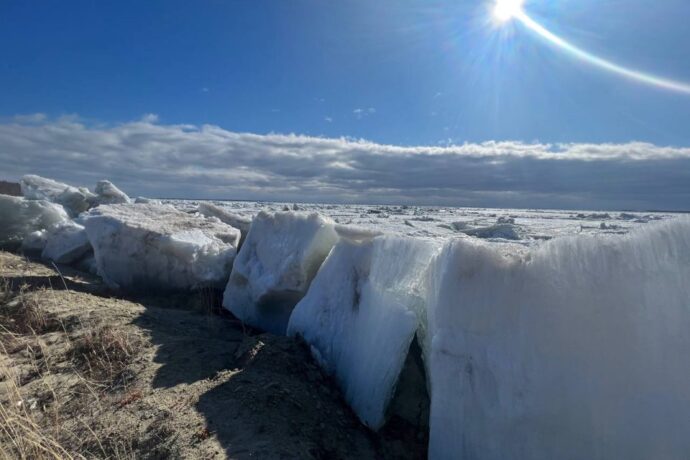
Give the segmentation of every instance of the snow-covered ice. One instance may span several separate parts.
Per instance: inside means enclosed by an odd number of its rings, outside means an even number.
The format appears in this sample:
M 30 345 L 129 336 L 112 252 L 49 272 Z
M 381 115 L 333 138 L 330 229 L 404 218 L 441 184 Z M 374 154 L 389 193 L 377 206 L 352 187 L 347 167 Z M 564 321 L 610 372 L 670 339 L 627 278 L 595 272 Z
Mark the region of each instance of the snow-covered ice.
M 45 200 L 28 200 L 24 198 L 5 195 L 0 195 L 0 248 L 9 249 L 15 249 L 19 247 L 24 239 L 33 232 L 49 228 L 69 218 L 62 206 Z
M 24 175 L 20 182 L 22 193 L 25 198 L 32 200 L 45 200 L 61 204 L 70 215 L 74 217 L 87 210 L 91 207 L 90 201 L 96 196 L 85 188 L 78 188 L 62 183 L 35 175 Z
M 45 246 L 42 252 L 42 257 L 58 263 L 68 264 L 76 261 L 92 250 L 84 226 L 72 221 L 67 221 L 57 225 L 46 231 L 46 241 Z
M 463 233 L 470 236 L 475 236 L 484 239 L 495 239 L 518 240 L 522 239 L 520 233 L 519 227 L 512 223 L 497 223 L 497 224 L 485 227 L 472 228 L 459 230 Z
M 551 238 L 576 234 L 622 234 L 650 222 L 672 218 L 675 214 L 652 212 L 619 212 L 519 209 L 465 208 L 422 206 L 408 206 L 299 203 L 299 210 L 306 212 L 317 212 L 332 219 L 338 224 L 349 227 L 355 226 L 381 233 L 440 239 L 461 236 L 467 231 L 494 243 L 504 245 L 536 246 Z M 233 214 L 250 219 L 261 211 L 274 212 L 293 207 L 292 203 L 274 202 L 227 201 L 213 201 L 214 205 Z M 203 201 L 168 200 L 172 205 L 193 213 Z M 484 229 L 501 224 L 511 224 L 515 226 L 503 235 L 516 239 L 508 239 L 497 234 L 491 235 Z M 605 223 L 607 228 L 601 228 L 601 223 Z
M 230 278 L 224 294 L 223 305 L 241 320 L 255 327 L 278 334 L 284 334 L 293 308 L 307 291 L 314 276 L 338 238 L 333 221 L 315 213 L 279 212 L 272 214 L 261 212 L 254 219 L 246 239 L 235 260 Z
M 108 180 L 102 180 L 97 183 L 95 189 L 96 196 L 93 200 L 95 204 L 101 205 L 108 204 L 123 204 L 130 203 L 131 199 L 127 195 Z
M 690 220 L 684 218 L 640 227 L 627 235 L 572 236 L 556 239 L 519 254 L 504 255 L 493 245 L 466 238 L 449 242 L 431 266 L 428 308 L 431 384 L 430 459 L 463 458 L 594 459 L 684 459 L 690 451 L 690 358 Z
M 346 399 L 364 424 L 377 431 L 385 421 L 386 411 L 420 321 L 425 315 L 424 273 L 430 261 L 439 248 L 439 244 L 428 240 L 391 236 L 382 236 L 362 243 L 343 239 L 336 245 L 320 269 L 307 294 L 294 309 L 288 327 L 288 335 L 300 335 L 309 344 L 316 359 L 329 373 L 334 375 Z
M 186 213 L 167 205 L 141 204 L 102 205 L 91 210 L 84 219 L 87 234 L 94 251 L 99 273 L 110 286 L 130 290 L 183 290 L 207 286 L 222 287 L 227 280 L 235 256 L 240 234 L 238 230 L 215 219 Z

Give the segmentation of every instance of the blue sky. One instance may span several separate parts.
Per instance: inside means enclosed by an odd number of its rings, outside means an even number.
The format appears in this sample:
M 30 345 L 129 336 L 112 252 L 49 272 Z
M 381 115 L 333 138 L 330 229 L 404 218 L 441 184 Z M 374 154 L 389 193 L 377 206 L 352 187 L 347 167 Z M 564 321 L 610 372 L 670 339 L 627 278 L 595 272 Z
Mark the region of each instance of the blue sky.
M 499 27 L 491 20 L 491 2 L 482 0 L 430 1 L 413 0 L 275 1 L 129 1 L 107 2 L 3 1 L 0 5 L 0 120 L 8 129 L 6 144 L 0 144 L 0 156 L 17 159 L 19 140 L 10 138 L 18 125 L 26 126 L 29 114 L 41 114 L 40 127 L 65 123 L 65 115 L 88 131 L 146 120 L 153 126 L 214 125 L 232 133 L 295 134 L 309 138 L 363 138 L 379 145 L 422 146 L 510 141 L 526 144 L 614 144 L 645 143 L 654 148 L 690 146 L 690 96 L 640 84 L 589 66 L 555 48 L 515 21 Z M 682 0 L 527 0 L 525 8 L 529 15 L 554 32 L 592 53 L 631 67 L 678 80 L 690 82 L 690 3 Z M 627 202 L 591 193 L 583 186 L 582 204 L 624 206 Z M 353 196 L 345 186 L 327 197 L 343 196 L 361 201 L 376 193 Z M 87 173 L 65 167 L 63 180 L 84 180 Z M 3 173 L 10 178 L 26 173 L 31 164 L 19 164 Z M 121 172 L 136 190 L 155 192 Z M 684 195 L 675 197 L 674 207 L 690 196 L 690 190 L 678 184 Z M 644 204 L 665 208 L 661 193 Z M 628 184 L 641 189 L 662 178 L 652 175 L 649 183 Z M 487 200 L 488 205 L 506 205 L 513 201 Z M 199 195 L 226 195 L 220 188 Z M 513 192 L 507 185 L 494 191 Z M 472 191 L 454 184 L 458 192 Z

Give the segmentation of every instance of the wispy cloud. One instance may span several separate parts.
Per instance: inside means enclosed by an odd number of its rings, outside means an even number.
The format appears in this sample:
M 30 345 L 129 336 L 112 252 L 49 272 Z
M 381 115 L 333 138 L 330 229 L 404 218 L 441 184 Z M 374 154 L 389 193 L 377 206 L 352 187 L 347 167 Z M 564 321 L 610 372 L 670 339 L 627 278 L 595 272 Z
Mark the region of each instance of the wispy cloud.
M 161 125 L 156 117 L 148 115 L 139 120 L 115 125 L 91 124 L 75 118 L 12 119 L 0 124 L 0 175 L 7 179 L 16 179 L 25 173 L 37 173 L 79 185 L 93 185 L 98 179 L 109 178 L 133 195 L 212 198 L 311 200 L 350 202 L 391 202 L 447 205 L 594 208 L 690 208 L 690 148 L 666 147 L 639 142 L 620 144 L 552 144 L 491 141 L 477 144 L 407 147 L 380 144 L 363 140 L 275 134 L 263 135 L 233 132 L 211 125 Z
M 373 114 L 376 113 L 376 109 L 372 107 L 368 107 L 370 108 L 357 108 L 353 110 L 353 113 L 357 119 L 361 119 L 365 117 Z
M 326 122 L 331 123 L 333 122 L 333 118 L 329 116 L 326 116 L 324 119 Z

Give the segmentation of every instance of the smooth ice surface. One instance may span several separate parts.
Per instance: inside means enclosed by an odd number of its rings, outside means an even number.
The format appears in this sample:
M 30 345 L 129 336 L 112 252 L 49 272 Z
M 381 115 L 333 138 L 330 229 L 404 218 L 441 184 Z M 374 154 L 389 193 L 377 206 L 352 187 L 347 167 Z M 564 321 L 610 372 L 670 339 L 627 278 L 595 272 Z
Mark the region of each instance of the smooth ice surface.
M 334 375 L 346 399 L 363 423 L 375 430 L 383 426 L 387 409 L 421 317 L 425 315 L 424 271 L 440 245 L 427 240 L 392 236 L 383 236 L 364 242 L 340 241 L 334 248 L 319 271 L 307 294 L 294 309 L 288 327 L 288 335 L 300 335 L 309 344 L 316 359 L 329 373 Z
M 96 197 L 94 198 L 94 202 L 99 205 L 110 204 L 123 204 L 130 203 L 131 199 L 127 195 L 108 180 L 102 180 L 97 183 L 95 189 Z
M 78 188 L 46 178 L 35 175 L 24 175 L 20 182 L 22 193 L 25 198 L 32 200 L 45 200 L 61 204 L 72 217 L 76 216 L 90 208 L 90 201 L 96 196 L 84 188 Z
M 58 263 L 68 264 L 76 261 L 90 251 L 91 247 L 84 227 L 72 221 L 67 221 L 57 225 L 46 231 L 46 243 L 42 253 L 42 258 L 51 260 Z
M 7 249 L 14 249 L 20 246 L 24 239 L 33 232 L 49 228 L 54 225 L 68 219 L 68 215 L 62 206 L 45 200 L 28 200 L 24 198 L 5 195 L 0 195 L 0 248 Z
M 94 250 L 99 273 L 111 287 L 133 290 L 183 290 L 205 286 L 222 287 L 228 279 L 240 234 L 238 230 L 216 219 L 187 214 L 167 205 L 141 204 L 101 205 L 90 211 L 85 220 L 86 232 Z
M 262 212 L 255 217 L 245 241 L 236 257 L 228 284 L 224 294 L 223 305 L 241 320 L 255 327 L 278 334 L 284 334 L 293 308 L 304 295 L 321 264 L 338 239 L 332 220 L 314 213 L 280 212 L 273 214 Z
M 567 237 L 551 241 L 521 255 L 505 256 L 491 246 L 466 239 L 449 242 L 430 270 L 429 328 L 432 346 L 430 361 L 431 381 L 430 458 L 507 459 L 686 459 L 690 450 L 690 274 L 690 220 L 685 218 L 641 227 L 628 235 Z

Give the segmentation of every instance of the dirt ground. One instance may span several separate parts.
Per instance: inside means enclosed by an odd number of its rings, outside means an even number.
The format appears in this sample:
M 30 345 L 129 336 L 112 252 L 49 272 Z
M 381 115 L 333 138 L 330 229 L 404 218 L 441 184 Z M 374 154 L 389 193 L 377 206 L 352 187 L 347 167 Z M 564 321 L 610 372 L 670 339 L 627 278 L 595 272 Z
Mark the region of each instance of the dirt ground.
M 395 417 L 377 434 L 363 427 L 345 403 L 332 381 L 321 373 L 304 345 L 292 339 L 264 334 L 243 327 L 241 323 L 219 309 L 219 293 L 211 292 L 166 297 L 124 298 L 109 290 L 94 277 L 62 267 L 53 267 L 0 251 L 0 407 L 5 425 L 17 427 L 0 432 L 0 458 L 30 457 L 47 452 L 55 457 L 118 458 L 358 459 L 379 458 L 409 459 L 426 457 L 426 434 Z

